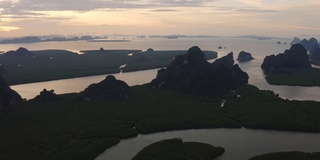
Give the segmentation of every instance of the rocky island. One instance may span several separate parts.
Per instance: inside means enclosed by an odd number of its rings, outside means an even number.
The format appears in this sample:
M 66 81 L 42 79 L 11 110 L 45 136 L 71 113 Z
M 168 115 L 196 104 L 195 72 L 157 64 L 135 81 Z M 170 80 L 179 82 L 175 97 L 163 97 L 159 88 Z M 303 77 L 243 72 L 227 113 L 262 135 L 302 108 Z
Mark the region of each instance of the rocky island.
M 320 86 L 320 70 L 316 68 L 312 68 L 307 51 L 301 44 L 293 44 L 290 49 L 281 54 L 268 56 L 265 58 L 261 67 L 267 76 L 266 77 L 267 82 L 271 84 L 280 85 L 304 86 Z
M 251 54 L 252 53 L 244 52 L 246 51 L 241 51 L 238 56 L 237 60 L 240 62 L 242 62 L 249 61 L 254 59 Z
M 279 70 L 277 69 L 292 68 L 311 68 L 311 64 L 308 57 L 307 51 L 302 45 L 298 44 L 293 44 L 290 49 L 285 51 L 284 53 L 281 53 L 277 55 L 266 56 L 261 66 L 262 69 L 266 72 L 271 72 Z
M 249 76 L 239 68 L 238 64 L 234 64 L 233 53 L 230 53 L 226 56 L 219 59 L 212 63 L 207 62 L 205 55 L 200 48 L 195 46 L 189 49 L 187 53 L 183 55 L 176 56 L 172 63 L 170 64 L 164 69 L 159 70 L 156 78 L 149 84 L 150 88 L 157 89 L 172 89 L 177 90 L 183 93 L 188 93 L 202 95 L 222 95 L 226 92 L 237 87 L 248 83 Z

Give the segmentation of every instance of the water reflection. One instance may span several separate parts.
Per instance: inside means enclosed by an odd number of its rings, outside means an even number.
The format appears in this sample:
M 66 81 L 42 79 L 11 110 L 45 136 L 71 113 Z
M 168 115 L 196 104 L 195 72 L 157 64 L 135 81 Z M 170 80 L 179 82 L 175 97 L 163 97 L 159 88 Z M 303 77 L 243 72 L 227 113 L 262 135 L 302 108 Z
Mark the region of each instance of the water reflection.
M 286 132 L 261 130 L 241 129 L 205 129 L 201 130 L 194 130 L 180 131 L 166 132 L 147 135 L 140 135 L 135 138 L 121 141 L 121 143 L 107 150 L 95 159 L 100 160 L 118 159 L 129 160 L 139 151 L 143 148 L 153 143 L 164 139 L 181 138 L 185 141 L 190 141 L 206 143 L 216 146 L 220 146 L 226 149 L 226 152 L 216 160 L 247 160 L 253 156 L 272 152 L 287 151 L 299 151 L 312 152 L 319 151 L 320 141 L 320 134 L 312 133 Z
M 11 88 L 19 93 L 23 98 L 30 99 L 34 98 L 37 95 L 45 88 L 50 90 L 53 89 L 55 90 L 55 93 L 59 94 L 79 92 L 83 90 L 88 86 L 93 83 L 97 83 L 103 80 L 108 75 L 100 75 L 98 76 L 93 76 L 77 78 L 68 79 L 51 81 L 45 82 L 18 85 L 11 86 Z M 147 70 L 135 72 L 122 73 L 112 74 L 113 75 L 118 79 L 125 81 L 129 86 L 138 85 L 144 84 L 150 82 L 156 75 L 158 69 L 154 69 L 150 70 Z

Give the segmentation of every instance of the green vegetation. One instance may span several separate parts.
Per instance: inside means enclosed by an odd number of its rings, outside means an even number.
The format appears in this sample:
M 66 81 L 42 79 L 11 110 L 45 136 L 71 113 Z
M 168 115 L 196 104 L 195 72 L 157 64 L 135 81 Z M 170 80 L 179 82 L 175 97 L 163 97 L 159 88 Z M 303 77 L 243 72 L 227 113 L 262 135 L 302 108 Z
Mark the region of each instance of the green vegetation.
M 277 153 L 272 153 L 264 155 L 258 156 L 256 156 L 248 160 L 319 160 L 320 158 L 320 152 L 312 153 L 294 152 L 281 152 Z
M 45 81 L 62 79 L 87 76 L 116 73 L 120 72 L 119 66 L 127 64 L 129 65 L 123 69 L 125 72 L 149 69 L 163 67 L 167 66 L 177 54 L 183 54 L 188 51 L 154 51 L 153 53 L 143 52 L 140 50 L 104 50 L 80 51 L 85 54 L 77 54 L 69 51 L 61 50 L 44 50 L 40 51 L 33 51 L 34 56 L 7 57 L 1 53 L 0 58 L 1 70 L 6 70 L 0 72 L 3 76 L 11 85 Z M 217 58 L 217 53 L 209 50 L 206 54 L 208 59 Z M 129 56 L 130 53 L 134 56 Z
M 220 107 L 221 103 L 221 98 L 206 96 L 201 96 L 187 95 L 168 90 L 152 90 L 143 85 L 131 87 L 132 91 L 130 97 L 126 99 L 95 99 L 94 101 L 86 102 L 79 100 L 79 94 L 71 94 L 59 95 L 57 101 L 43 102 L 31 100 L 13 109 L 12 114 L 6 118 L 0 121 L 0 135 L 1 139 L 0 148 L 0 159 L 20 160 L 22 157 L 26 160 L 49 159 L 47 160 L 66 159 L 91 160 L 106 149 L 116 144 L 122 139 L 134 137 L 139 133 L 145 134 L 163 131 L 208 128 L 237 128 L 241 127 L 297 131 L 320 132 L 320 103 L 311 101 L 295 101 L 285 100 L 278 97 L 271 91 L 262 91 L 250 84 L 239 88 L 235 91 L 242 97 L 230 99 L 232 96 L 225 96 L 229 98 L 226 102 L 224 107 Z
M 320 111 L 319 102 L 311 101 L 302 101 L 282 99 L 276 95 L 271 91 L 266 91 L 260 90 L 253 86 L 249 85 L 247 86 L 239 87 L 236 91 L 242 96 L 236 99 L 228 100 L 225 104 L 225 112 L 227 117 L 242 124 L 245 128 L 269 129 L 278 130 L 299 131 L 316 132 L 320 132 Z
M 151 90 L 143 86 L 136 86 L 132 88 L 132 95 L 129 99 L 119 100 L 111 100 L 99 99 L 89 102 L 84 102 L 79 100 L 78 94 L 72 94 L 60 95 L 56 101 L 44 102 L 35 101 L 31 100 L 16 108 L 10 116 L 0 121 L 0 126 L 1 130 L 0 135 L 1 139 L 0 148 L 0 159 L 20 160 L 22 155 L 26 160 L 47 159 L 71 159 L 86 160 L 91 159 L 101 153 L 107 148 L 117 143 L 122 139 L 137 136 L 138 133 L 148 133 L 171 130 L 181 129 L 204 128 L 231 127 L 239 127 L 241 125 L 225 117 L 220 106 L 220 102 L 216 102 L 202 97 L 183 95 L 170 91 L 161 91 Z
M 208 144 L 193 142 L 184 142 L 180 139 L 171 139 L 169 140 L 165 140 L 158 142 L 152 144 L 146 147 L 137 154 L 132 160 L 212 160 L 217 157 L 224 153 L 224 149 L 220 147 L 215 147 Z
M 277 85 L 281 85 L 300 86 L 320 86 L 320 69 L 314 68 L 310 68 L 312 69 L 279 69 L 275 72 L 272 72 L 267 76 L 266 77 L 267 82 L 271 84 Z
M 69 78 L 87 76 L 103 74 L 115 73 L 120 72 L 119 66 L 126 63 L 130 58 L 126 54 L 133 53 L 137 53 L 141 51 L 137 50 L 121 50 L 111 51 L 107 54 L 98 53 L 78 54 L 72 52 L 61 50 L 45 50 L 41 51 L 33 51 L 34 56 L 15 57 L 7 57 L 3 55 L 0 55 L 0 63 L 2 67 L 6 70 L 6 74 L 2 74 L 5 79 L 12 84 L 19 84 L 36 82 Z

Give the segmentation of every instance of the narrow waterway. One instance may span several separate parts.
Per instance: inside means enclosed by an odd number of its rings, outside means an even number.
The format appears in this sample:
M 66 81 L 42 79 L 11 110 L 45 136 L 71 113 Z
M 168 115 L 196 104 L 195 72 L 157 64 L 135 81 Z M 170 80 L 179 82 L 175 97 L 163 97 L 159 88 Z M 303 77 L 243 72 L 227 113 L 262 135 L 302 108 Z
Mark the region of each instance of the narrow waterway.
M 143 148 L 155 142 L 166 139 L 181 138 L 185 141 L 189 141 L 207 143 L 215 146 L 219 146 L 225 148 L 225 153 L 216 160 L 247 160 L 254 156 L 273 152 L 286 151 L 300 151 L 311 152 L 320 151 L 320 134 L 312 133 L 288 132 L 279 131 L 257 130 L 247 129 L 241 128 L 243 129 L 209 129 L 193 130 L 179 131 L 165 132 L 146 135 L 139 135 L 138 137 L 122 141 L 117 145 L 107 150 L 96 158 L 95 160 L 129 160 Z

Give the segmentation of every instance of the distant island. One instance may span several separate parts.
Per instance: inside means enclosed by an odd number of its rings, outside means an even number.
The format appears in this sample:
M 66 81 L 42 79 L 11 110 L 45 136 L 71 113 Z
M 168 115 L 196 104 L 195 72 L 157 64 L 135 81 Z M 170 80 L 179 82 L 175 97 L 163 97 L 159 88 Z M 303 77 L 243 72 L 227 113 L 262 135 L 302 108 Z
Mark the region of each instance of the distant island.
M 310 61 L 311 63 L 316 65 L 320 65 L 320 43 L 317 39 L 313 37 L 308 40 L 308 39 L 301 39 L 297 37 L 296 37 L 292 40 L 291 44 L 295 44 L 299 43 L 300 44 L 307 50 L 308 50 Z
M 245 35 L 241 36 L 236 36 L 233 38 L 246 38 L 250 39 L 263 40 L 279 39 L 283 39 L 284 38 L 272 37 L 264 36 L 254 35 Z
M 219 36 L 202 35 L 193 35 L 195 36 L 187 35 L 166 35 L 162 36 L 158 35 L 152 35 L 148 37 L 151 38 L 162 38 L 171 39 L 186 38 L 219 38 Z
M 251 53 L 243 51 L 241 51 L 238 55 L 237 61 L 238 60 L 240 62 L 244 62 L 249 61 L 254 59 L 251 54 Z
M 96 37 L 89 36 L 85 36 L 77 37 L 79 36 L 69 37 L 58 37 L 43 39 L 38 38 L 40 37 L 34 36 L 26 36 L 28 37 L 14 38 L 8 39 L 4 39 L 0 41 L 0 44 L 12 44 L 27 43 L 31 43 L 48 42 L 56 42 L 73 41 L 88 41 L 98 39 L 104 39 L 108 37 L 102 37 L 94 36 Z

